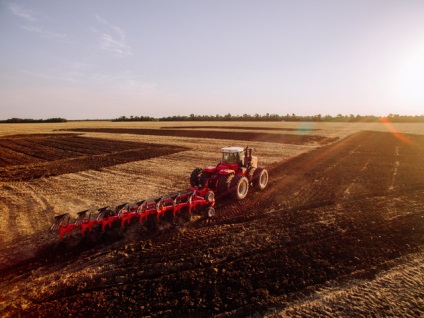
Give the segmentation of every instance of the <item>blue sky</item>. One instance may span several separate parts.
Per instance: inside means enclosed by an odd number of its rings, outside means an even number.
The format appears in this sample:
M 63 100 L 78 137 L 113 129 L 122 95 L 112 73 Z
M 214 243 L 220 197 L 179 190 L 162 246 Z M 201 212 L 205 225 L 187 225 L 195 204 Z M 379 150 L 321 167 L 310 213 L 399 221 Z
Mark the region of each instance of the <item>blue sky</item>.
M 226 0 L 170 1 L 161 0 L 141 1 L 80 0 L 66 1 L 49 0 L 25 1 L 0 0 L 0 120 L 14 117 L 29 118 L 105 119 L 132 115 L 157 117 L 196 114 L 281 114 L 314 115 L 361 114 L 386 115 L 390 113 L 413 115 L 424 115 L 424 1 L 420 0 L 314 0 L 278 1 Z

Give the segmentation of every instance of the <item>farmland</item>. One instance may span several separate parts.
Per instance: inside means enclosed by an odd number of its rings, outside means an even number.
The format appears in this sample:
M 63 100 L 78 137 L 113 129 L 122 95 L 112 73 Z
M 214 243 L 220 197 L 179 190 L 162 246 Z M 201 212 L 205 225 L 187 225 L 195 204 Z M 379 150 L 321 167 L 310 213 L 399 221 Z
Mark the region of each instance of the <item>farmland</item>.
M 8 317 L 70 316 L 150 316 L 154 317 L 193 316 L 241 317 L 248 316 L 342 316 L 363 315 L 416 317 L 424 315 L 424 124 L 257 123 L 253 122 L 221 123 L 135 123 L 73 122 L 75 123 L 0 125 L 0 315 Z M 98 231 L 87 237 L 73 236 L 61 241 L 48 229 L 56 215 L 153 197 L 186 188 L 191 169 L 214 164 L 219 160 L 219 148 L 229 145 L 252 146 L 261 164 L 269 170 L 270 182 L 264 191 L 250 193 L 247 199 L 237 203 L 224 198 L 216 203 L 217 217 L 212 223 L 199 218 L 178 226 L 165 223 L 154 233 L 136 224 L 124 229 L 115 228 L 103 234 Z

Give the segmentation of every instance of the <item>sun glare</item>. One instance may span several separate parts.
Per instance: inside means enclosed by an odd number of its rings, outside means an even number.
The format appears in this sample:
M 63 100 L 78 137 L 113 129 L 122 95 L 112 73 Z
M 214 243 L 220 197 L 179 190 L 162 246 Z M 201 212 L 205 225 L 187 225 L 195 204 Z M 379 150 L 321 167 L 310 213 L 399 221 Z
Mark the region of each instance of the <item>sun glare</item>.
M 380 121 L 381 122 L 385 125 L 386 129 L 394 136 L 398 139 L 405 143 L 412 145 L 415 144 L 413 141 L 404 134 L 400 133 L 388 119 L 389 118 L 381 118 Z
M 417 115 L 424 114 L 424 45 L 421 46 L 409 51 L 405 56 L 399 66 L 394 79 L 394 89 L 395 99 L 408 109 L 415 112 Z

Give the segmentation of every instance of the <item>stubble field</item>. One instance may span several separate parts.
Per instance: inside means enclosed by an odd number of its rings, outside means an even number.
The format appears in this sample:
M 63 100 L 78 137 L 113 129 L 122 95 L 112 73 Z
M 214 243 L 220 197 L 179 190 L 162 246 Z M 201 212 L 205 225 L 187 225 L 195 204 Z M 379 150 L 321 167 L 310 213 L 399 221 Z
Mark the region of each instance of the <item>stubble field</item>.
M 298 316 L 393 316 L 416 317 L 424 315 L 424 124 L 397 124 L 227 123 L 130 123 L 81 122 L 72 124 L 0 125 L 0 315 L 6 317 L 94 316 L 105 317 L 155 317 L 206 316 L 229 317 L 262 316 L 275 317 Z M 219 148 L 230 145 L 253 146 L 260 164 L 269 170 L 270 182 L 264 191 L 250 193 L 247 199 L 236 203 L 222 197 L 216 204 L 217 218 L 211 223 L 199 218 L 178 226 L 165 223 L 154 233 L 136 224 L 122 230 L 118 227 L 104 233 L 97 231 L 85 238 L 76 235 L 61 241 L 49 229 L 55 215 L 154 197 L 186 188 L 192 168 L 216 164 L 219 159 Z

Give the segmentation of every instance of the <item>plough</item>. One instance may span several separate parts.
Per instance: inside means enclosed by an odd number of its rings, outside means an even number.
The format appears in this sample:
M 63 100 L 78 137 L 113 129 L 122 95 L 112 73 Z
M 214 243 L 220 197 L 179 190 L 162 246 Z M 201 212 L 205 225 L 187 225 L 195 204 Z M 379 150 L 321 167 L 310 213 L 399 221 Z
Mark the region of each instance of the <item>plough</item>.
M 92 232 L 94 226 L 100 226 L 103 233 L 107 228 L 111 228 L 113 223 L 120 223 L 121 229 L 135 218 L 140 224 L 144 224 L 149 228 L 155 228 L 158 222 L 168 216 L 174 223 L 178 217 L 182 216 L 186 219 L 190 219 L 192 213 L 204 212 L 206 217 L 211 218 L 215 216 L 215 199 L 214 192 L 208 189 L 207 187 L 200 189 L 196 187 L 190 187 L 187 191 L 171 194 L 153 199 L 139 201 L 132 204 L 128 203 L 124 203 L 117 206 L 114 209 L 109 206 L 102 207 L 94 213 L 89 213 L 89 209 L 77 213 L 77 219 L 72 220 L 68 212 L 55 217 L 55 223 L 51 226 L 51 230 L 58 230 L 60 240 L 66 235 L 70 236 L 75 230 L 79 230 L 83 238 L 87 231 Z
M 250 185 L 259 190 L 264 190 L 268 183 L 268 174 L 267 170 L 258 166 L 258 158 L 252 155 L 253 148 L 231 147 L 221 148 L 222 158 L 218 165 L 204 168 L 195 168 L 190 175 L 190 186 L 189 190 L 164 196 L 149 200 L 142 200 L 133 204 L 124 203 L 112 209 L 108 206 L 98 209 L 94 215 L 87 210 L 76 213 L 79 217 L 75 220 L 71 220 L 69 212 L 55 217 L 55 223 L 51 226 L 51 230 L 58 230 L 60 239 L 66 235 L 70 235 L 75 229 L 79 229 L 83 237 L 87 231 L 92 231 L 94 226 L 101 226 L 102 231 L 112 227 L 113 223 L 120 222 L 121 228 L 131 223 L 132 219 L 138 219 L 139 223 L 146 224 L 148 228 L 155 228 L 158 222 L 167 216 L 175 222 L 178 216 L 183 216 L 188 220 L 192 213 L 202 211 L 210 218 L 215 216 L 215 194 L 219 197 L 229 194 L 233 199 L 242 200 L 247 196 Z

